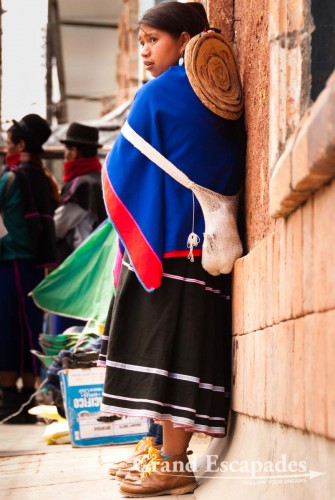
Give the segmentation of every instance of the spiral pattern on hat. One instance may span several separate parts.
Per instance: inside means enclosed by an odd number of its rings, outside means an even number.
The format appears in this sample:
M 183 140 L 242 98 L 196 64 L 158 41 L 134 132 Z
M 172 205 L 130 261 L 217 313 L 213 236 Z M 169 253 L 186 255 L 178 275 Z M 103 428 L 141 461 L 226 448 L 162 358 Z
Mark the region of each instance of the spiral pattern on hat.
M 215 32 L 209 31 L 192 38 L 188 44 L 185 51 L 185 67 L 188 78 L 194 91 L 203 104 L 214 113 L 226 119 L 235 120 L 239 118 L 243 112 L 243 94 L 237 67 L 234 54 L 231 47 L 225 40 L 223 36 Z

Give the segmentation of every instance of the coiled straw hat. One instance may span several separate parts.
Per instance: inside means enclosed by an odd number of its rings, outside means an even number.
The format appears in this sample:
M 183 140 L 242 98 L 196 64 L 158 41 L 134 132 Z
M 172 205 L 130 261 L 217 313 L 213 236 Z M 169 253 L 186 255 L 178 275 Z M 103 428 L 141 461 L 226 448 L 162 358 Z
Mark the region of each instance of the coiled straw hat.
M 187 45 L 185 52 L 185 67 L 188 78 L 194 91 L 203 104 L 214 113 L 226 119 L 233 120 L 237 120 L 243 114 L 243 93 L 234 54 L 230 46 L 222 35 L 214 31 L 207 31 L 193 37 Z

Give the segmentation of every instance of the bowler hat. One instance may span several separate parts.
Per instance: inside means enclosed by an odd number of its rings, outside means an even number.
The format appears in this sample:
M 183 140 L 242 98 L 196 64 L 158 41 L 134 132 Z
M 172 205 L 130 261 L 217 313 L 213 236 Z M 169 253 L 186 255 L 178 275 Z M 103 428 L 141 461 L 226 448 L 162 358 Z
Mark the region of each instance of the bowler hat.
M 46 120 L 36 114 L 28 114 L 22 118 L 19 122 L 15 120 L 12 120 L 15 126 L 19 128 L 23 136 L 23 139 L 33 146 L 37 153 L 43 153 L 44 151 L 41 146 L 47 141 L 52 132 Z
M 83 125 L 75 122 L 70 124 L 67 131 L 65 140 L 60 140 L 60 142 L 66 145 L 83 146 L 97 148 L 102 147 L 102 145 L 98 143 L 99 133 L 98 129 L 94 127 Z

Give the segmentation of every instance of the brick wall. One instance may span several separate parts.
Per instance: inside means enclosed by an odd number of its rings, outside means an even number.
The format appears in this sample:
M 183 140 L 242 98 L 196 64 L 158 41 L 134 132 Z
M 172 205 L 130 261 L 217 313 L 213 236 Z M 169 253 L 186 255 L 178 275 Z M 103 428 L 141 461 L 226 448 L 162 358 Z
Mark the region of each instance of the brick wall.
M 234 270 L 233 321 L 233 409 L 238 412 L 274 421 L 335 438 L 335 427 L 333 419 L 335 408 L 335 370 L 334 366 L 335 344 L 335 274 L 333 264 L 335 260 L 335 226 L 333 222 L 333 211 L 335 196 L 335 180 L 314 194 L 305 204 L 286 219 L 281 219 L 278 230 L 264 238 L 247 256 L 237 261 Z
M 206 0 L 211 24 L 221 29 L 234 46 L 245 93 L 245 116 L 248 139 L 245 196 L 246 239 L 249 252 L 234 265 L 233 280 L 233 407 L 236 412 L 287 425 L 335 439 L 335 424 L 332 418 L 335 412 L 335 227 L 333 220 L 335 193 L 335 97 L 335 74 L 330 80 L 327 87 L 312 107 L 310 99 L 310 41 L 313 24 L 307 0 L 212 0 Z M 120 35 L 119 79 L 121 101 L 131 96 L 131 88 L 137 85 L 137 43 L 134 22 L 137 17 L 137 0 L 126 0 Z
M 233 12 L 231 0 L 209 0 L 209 13 L 228 33 L 232 33 L 245 93 L 246 124 L 248 135 L 246 193 L 246 223 L 248 254 L 236 262 L 233 275 L 233 409 L 237 412 L 286 425 L 335 439 L 334 413 L 335 409 L 335 225 L 333 221 L 335 194 L 335 98 L 335 74 L 329 81 L 326 89 L 311 108 L 310 91 L 310 40 L 313 24 L 307 0 L 256 0 L 251 3 L 246 0 L 235 0 Z M 227 10 L 233 13 L 230 28 L 226 26 Z
M 138 0 L 124 0 L 123 12 L 119 22 L 118 40 L 119 50 L 117 58 L 117 80 L 119 88 L 116 105 L 121 104 L 127 100 L 132 99 L 140 84 L 139 79 L 139 63 L 138 40 L 137 26 L 138 16 Z

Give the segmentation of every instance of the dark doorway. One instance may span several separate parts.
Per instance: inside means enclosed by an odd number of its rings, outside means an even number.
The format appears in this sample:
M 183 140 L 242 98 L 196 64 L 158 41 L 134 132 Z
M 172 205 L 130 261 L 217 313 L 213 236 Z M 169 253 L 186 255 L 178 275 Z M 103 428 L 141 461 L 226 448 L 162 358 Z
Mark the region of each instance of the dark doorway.
M 312 47 L 311 66 L 312 80 L 311 97 L 314 102 L 325 86 L 327 80 L 335 68 L 335 0 L 311 0 L 311 11 L 314 21 L 315 29 L 312 35 Z

